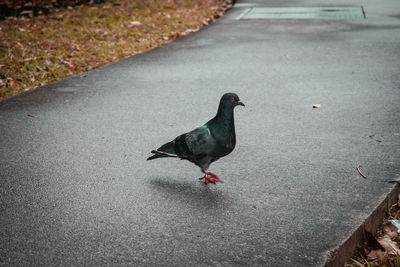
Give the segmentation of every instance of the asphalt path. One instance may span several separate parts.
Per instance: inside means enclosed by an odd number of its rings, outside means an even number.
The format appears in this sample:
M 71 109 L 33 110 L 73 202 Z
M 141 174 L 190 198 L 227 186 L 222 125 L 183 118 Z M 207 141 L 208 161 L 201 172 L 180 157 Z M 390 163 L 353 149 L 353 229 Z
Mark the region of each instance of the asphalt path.
M 398 0 L 334 1 L 330 5 L 364 6 L 366 20 L 236 20 L 247 7 L 238 5 L 216 22 L 196 33 L 146 53 L 0 101 L 0 265 L 82 266 L 117 265 L 176 266 L 211 265 L 318 266 L 323 264 L 332 251 L 344 242 L 393 187 L 386 181 L 398 178 L 400 171 L 400 16 Z M 188 162 L 171 158 L 146 161 L 150 151 L 178 135 L 201 125 L 215 115 L 221 94 L 232 91 L 237 93 L 246 106 L 235 108 L 237 144 L 233 153 L 212 164 L 210 170 L 218 174 L 225 184 L 205 185 L 197 179 L 202 176 L 199 168 Z M 314 1 L 247 1 L 262 6 L 319 6 L 327 3 Z M 364 180 L 355 169 L 359 165 L 368 178 Z M 313 104 L 321 104 L 320 108 L 312 109 Z

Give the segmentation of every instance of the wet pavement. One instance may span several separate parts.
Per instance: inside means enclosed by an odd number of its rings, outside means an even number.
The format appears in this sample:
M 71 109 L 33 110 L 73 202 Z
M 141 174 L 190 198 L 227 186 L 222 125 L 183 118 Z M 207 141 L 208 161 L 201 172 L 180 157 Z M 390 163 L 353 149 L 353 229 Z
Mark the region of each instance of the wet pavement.
M 400 176 L 400 17 L 398 1 L 333 1 L 334 6 L 363 6 L 366 19 L 338 20 L 311 19 L 237 20 L 246 9 L 258 6 L 327 6 L 319 1 L 260 1 L 243 1 L 215 23 L 196 33 L 151 51 L 90 72 L 63 80 L 0 102 L 0 265 L 132 265 L 165 266 L 217 265 L 322 266 L 330 253 L 345 241 L 394 187 L 386 181 Z M 218 174 L 225 184 L 205 185 L 197 179 L 202 176 L 199 168 L 188 162 L 174 159 L 162 159 L 146 162 L 149 152 L 178 135 L 203 124 L 215 115 L 222 93 L 235 91 L 247 107 L 235 109 L 237 145 L 231 154 L 212 164 L 210 170 Z M 368 178 L 364 180 L 355 169 L 359 165 Z M 320 108 L 312 109 L 313 104 L 321 104 Z

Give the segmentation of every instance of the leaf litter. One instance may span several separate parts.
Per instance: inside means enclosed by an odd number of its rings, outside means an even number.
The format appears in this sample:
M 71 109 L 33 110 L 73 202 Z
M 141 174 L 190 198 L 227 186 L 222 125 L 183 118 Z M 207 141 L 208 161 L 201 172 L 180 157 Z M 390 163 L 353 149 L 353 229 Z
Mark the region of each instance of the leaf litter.
M 154 48 L 196 31 L 214 21 L 231 7 L 228 0 L 155 0 L 147 1 L 135 0 L 110 0 L 98 5 L 82 5 L 62 10 L 58 9 L 46 16 L 30 17 L 11 17 L 0 22 L 0 98 L 12 95 L 62 79 L 66 77 L 88 71 Z
M 388 204 L 386 217 L 381 225 L 378 229 L 376 234 L 369 230 L 364 229 L 365 243 L 358 246 L 353 256 L 345 265 L 345 267 L 351 267 L 360 266 L 364 267 L 382 266 L 395 267 L 400 266 L 400 207 L 400 193 L 398 196 L 398 202 L 392 205 Z

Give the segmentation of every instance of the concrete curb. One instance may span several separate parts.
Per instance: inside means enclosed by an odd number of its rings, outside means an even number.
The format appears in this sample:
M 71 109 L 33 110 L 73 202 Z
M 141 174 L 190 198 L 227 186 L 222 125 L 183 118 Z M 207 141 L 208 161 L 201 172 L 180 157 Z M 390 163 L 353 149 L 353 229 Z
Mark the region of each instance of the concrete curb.
M 393 203 L 397 202 L 400 191 L 400 185 L 397 183 L 391 191 L 385 198 L 365 220 L 351 236 L 340 246 L 334 250 L 329 252 L 326 260 L 323 266 L 328 267 L 342 266 L 352 257 L 353 253 L 356 248 L 358 244 L 361 244 L 365 242 L 365 236 L 364 231 L 367 230 L 371 232 L 376 232 L 377 228 L 381 224 L 384 217 L 386 213 L 387 203 Z

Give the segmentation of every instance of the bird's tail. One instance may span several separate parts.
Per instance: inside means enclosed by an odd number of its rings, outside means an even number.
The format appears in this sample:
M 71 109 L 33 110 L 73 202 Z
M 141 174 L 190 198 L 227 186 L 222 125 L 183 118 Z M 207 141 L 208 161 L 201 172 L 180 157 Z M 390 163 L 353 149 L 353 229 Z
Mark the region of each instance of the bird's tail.
M 149 160 L 155 159 L 161 157 L 163 157 L 157 154 L 155 154 L 151 156 L 146 159 Z M 152 152 L 153 154 L 153 151 Z
M 178 157 L 175 153 L 173 141 L 172 141 L 165 144 L 156 150 L 152 150 L 151 153 L 155 154 L 151 156 L 146 160 L 150 160 L 163 157 Z

